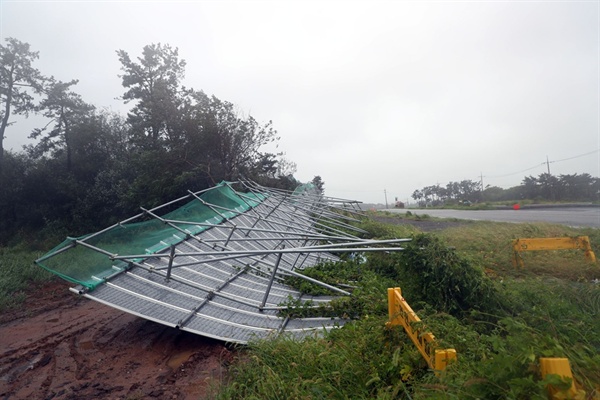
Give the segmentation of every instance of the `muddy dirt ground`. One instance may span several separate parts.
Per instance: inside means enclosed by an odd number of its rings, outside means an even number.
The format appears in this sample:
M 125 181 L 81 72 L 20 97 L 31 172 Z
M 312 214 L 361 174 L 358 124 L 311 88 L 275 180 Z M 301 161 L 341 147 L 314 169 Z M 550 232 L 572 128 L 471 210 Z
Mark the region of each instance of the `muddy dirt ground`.
M 67 282 L 57 281 L 40 287 L 32 288 L 25 304 L 17 310 L 0 315 L 0 399 L 196 399 L 211 398 L 224 377 L 235 350 L 218 341 L 187 333 L 136 317 L 71 293 Z M 419 220 L 379 217 L 374 217 L 381 222 L 415 224 L 421 231 L 433 231 L 460 224 L 465 222 Z
M 0 399 L 193 399 L 210 398 L 224 374 L 233 352 L 224 343 L 184 332 L 142 319 L 70 293 L 68 283 L 54 282 L 34 289 L 21 309 L 0 315 Z

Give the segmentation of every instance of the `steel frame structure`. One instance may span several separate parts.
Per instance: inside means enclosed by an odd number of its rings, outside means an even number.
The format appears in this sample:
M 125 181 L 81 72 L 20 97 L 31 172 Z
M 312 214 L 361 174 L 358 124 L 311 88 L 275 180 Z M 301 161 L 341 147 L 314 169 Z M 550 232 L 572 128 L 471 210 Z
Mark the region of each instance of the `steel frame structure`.
M 229 342 L 242 343 L 284 332 L 296 337 L 302 337 L 322 330 L 342 325 L 346 321 L 336 318 L 289 318 L 279 315 L 288 305 L 308 302 L 316 307 L 328 303 L 334 296 L 308 296 L 286 285 L 284 279 L 290 276 L 306 280 L 326 288 L 336 295 L 351 295 L 345 288 L 336 287 L 305 276 L 302 270 L 323 262 L 339 262 L 338 254 L 379 251 L 401 251 L 399 244 L 410 239 L 398 239 L 381 241 L 361 239 L 355 235 L 366 233 L 353 225 L 363 215 L 358 202 L 322 196 L 314 189 L 298 193 L 265 187 L 249 181 L 236 182 L 244 191 L 234 191 L 250 208 L 242 213 L 205 200 L 200 196 L 213 188 L 193 193 L 151 209 L 142 209 L 140 214 L 84 238 L 73 239 L 71 244 L 36 260 L 38 264 L 76 246 L 83 246 L 110 259 L 114 264 L 114 273 L 95 278 L 100 284 L 93 290 L 80 285 L 70 289 L 88 298 L 141 317 L 172 327 Z M 91 244 L 91 238 L 141 218 L 155 219 L 174 229 L 177 233 L 161 242 L 163 250 L 150 254 L 116 254 Z M 203 221 L 188 221 L 172 220 L 159 215 L 161 210 L 185 200 L 197 200 L 223 218 L 220 224 Z M 207 228 L 196 234 L 191 234 L 186 225 Z M 263 199 L 257 206 L 256 195 Z M 234 183 L 224 183 L 232 189 Z

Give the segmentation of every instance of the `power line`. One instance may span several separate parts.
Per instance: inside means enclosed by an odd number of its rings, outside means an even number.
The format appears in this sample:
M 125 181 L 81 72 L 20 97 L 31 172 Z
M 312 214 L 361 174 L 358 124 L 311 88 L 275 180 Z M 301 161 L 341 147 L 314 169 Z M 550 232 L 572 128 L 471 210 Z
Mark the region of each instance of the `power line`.
M 507 174 L 502 175 L 490 176 L 487 175 L 483 177 L 490 178 L 500 178 L 514 175 L 523 173 L 539 167 L 546 164 L 546 162 L 542 162 L 544 163 L 536 164 L 535 166 L 519 171 Z
M 565 161 L 581 157 L 589 155 L 596 153 L 600 151 L 600 149 L 596 149 L 596 150 L 586 153 L 576 156 L 568 158 L 552 161 L 549 162 L 551 163 Z
M 575 156 L 557 160 L 551 161 L 546 161 L 526 169 L 508 174 L 493 176 L 483 176 L 489 178 L 501 178 L 523 173 L 539 167 L 544 165 L 548 165 L 551 163 L 555 163 L 574 159 L 586 156 L 600 152 L 600 149 L 596 149 L 596 150 Z

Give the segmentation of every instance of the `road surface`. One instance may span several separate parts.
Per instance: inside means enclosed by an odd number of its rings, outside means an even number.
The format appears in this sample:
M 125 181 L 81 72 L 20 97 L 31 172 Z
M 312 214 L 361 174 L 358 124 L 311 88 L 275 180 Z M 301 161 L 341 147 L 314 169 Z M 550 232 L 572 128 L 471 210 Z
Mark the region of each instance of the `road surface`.
M 561 224 L 576 227 L 587 227 L 600 228 L 600 207 L 555 207 L 553 208 L 541 208 L 512 210 L 461 210 L 439 209 L 391 209 L 385 210 L 390 212 L 403 213 L 410 212 L 417 215 L 422 215 L 426 214 L 433 217 L 446 218 L 452 218 L 474 220 L 483 220 L 503 222 L 545 222 Z

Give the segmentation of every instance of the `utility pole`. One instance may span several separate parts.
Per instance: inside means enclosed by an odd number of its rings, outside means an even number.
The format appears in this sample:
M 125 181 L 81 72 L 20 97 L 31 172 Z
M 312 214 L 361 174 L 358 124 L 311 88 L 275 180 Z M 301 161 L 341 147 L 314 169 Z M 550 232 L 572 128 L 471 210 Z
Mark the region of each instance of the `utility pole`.
M 483 190 L 484 192 L 483 176 L 481 171 L 480 173 L 480 201 L 484 202 L 484 197 Z
M 550 192 L 550 196 L 552 200 L 555 200 L 555 197 L 554 188 L 551 180 L 549 179 L 550 188 L 549 186 Z M 551 173 L 550 175 L 549 160 L 547 155 L 546 160 L 547 168 L 547 172 L 550 179 Z
M 385 198 L 386 210 L 388 207 L 387 194 L 386 189 L 384 189 L 384 194 Z
M 481 191 L 482 193 L 484 189 L 483 178 L 482 171 L 480 174 L 480 179 Z

